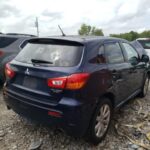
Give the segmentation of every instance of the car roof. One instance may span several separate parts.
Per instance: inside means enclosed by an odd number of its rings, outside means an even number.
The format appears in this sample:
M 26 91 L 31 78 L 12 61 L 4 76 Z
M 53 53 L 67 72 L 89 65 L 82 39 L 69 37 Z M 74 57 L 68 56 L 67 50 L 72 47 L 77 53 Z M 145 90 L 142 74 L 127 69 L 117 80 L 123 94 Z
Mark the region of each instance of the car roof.
M 150 40 L 150 38 L 137 38 L 139 39 L 135 39 L 138 40 Z
M 83 44 L 85 43 L 92 42 L 96 41 L 94 42 L 98 41 L 96 42 L 101 42 L 106 40 L 113 41 L 126 41 L 127 43 L 127 40 L 122 39 L 118 38 L 103 36 L 76 36 L 72 35 L 70 36 L 66 35 L 68 36 L 51 36 L 47 37 L 33 38 L 34 39 L 52 39 L 61 40 L 78 42 Z

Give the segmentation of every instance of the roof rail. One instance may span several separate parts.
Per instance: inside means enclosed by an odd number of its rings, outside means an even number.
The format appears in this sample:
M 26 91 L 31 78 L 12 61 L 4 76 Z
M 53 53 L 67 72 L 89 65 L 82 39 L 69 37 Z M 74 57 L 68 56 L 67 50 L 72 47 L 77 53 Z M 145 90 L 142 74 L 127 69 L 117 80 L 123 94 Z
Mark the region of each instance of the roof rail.
M 17 36 L 21 35 L 19 36 L 24 36 L 37 37 L 35 35 L 27 34 L 15 33 L 6 33 L 6 35 L 19 35 Z

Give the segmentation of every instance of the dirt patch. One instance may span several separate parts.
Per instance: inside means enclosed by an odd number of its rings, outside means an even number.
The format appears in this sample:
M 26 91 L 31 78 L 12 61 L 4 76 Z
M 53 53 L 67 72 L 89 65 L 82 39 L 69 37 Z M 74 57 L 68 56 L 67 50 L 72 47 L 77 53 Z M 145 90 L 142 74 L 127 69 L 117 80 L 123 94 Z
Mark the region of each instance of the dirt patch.
M 138 143 L 142 143 L 147 146 L 149 146 L 150 142 L 148 138 L 148 132 L 150 132 L 150 92 L 146 97 L 142 99 L 138 98 L 132 100 L 127 104 L 122 107 L 119 111 L 114 114 L 114 118 L 110 129 L 104 141 L 97 146 L 96 147 L 89 144 L 82 139 L 70 137 L 64 133 L 58 130 L 45 127 L 35 124 L 29 122 L 15 114 L 12 110 L 7 110 L 2 98 L 2 94 L 0 91 L 0 150 L 27 150 L 32 147 L 36 146 L 43 150 L 53 150 L 57 149 L 74 150 L 97 150 L 101 149 L 106 150 L 127 150 L 144 149 Z M 133 143 L 136 141 L 137 143 Z

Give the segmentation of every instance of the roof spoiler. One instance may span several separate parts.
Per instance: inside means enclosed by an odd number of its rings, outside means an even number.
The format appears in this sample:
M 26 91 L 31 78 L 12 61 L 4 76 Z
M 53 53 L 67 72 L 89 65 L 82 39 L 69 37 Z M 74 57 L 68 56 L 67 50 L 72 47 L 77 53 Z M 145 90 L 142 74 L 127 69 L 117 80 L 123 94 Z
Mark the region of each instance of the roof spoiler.
M 81 42 L 76 41 L 72 40 L 65 39 L 59 38 L 33 38 L 28 40 L 26 40 L 30 43 L 34 43 L 49 44 L 54 44 L 69 45 L 73 45 L 81 46 L 85 45 Z

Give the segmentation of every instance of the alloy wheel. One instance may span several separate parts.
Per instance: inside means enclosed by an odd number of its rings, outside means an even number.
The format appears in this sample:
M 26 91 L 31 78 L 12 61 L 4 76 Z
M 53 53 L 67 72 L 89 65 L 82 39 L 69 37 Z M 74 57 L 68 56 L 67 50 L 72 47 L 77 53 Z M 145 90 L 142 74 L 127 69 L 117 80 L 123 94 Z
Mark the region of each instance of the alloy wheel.
M 148 90 L 149 84 L 149 78 L 146 78 L 146 80 L 144 86 L 144 92 L 143 90 L 144 94 L 145 95 L 146 95 Z
M 111 116 L 110 111 L 111 113 L 110 106 L 107 104 L 103 104 L 100 108 L 99 112 L 96 118 L 95 131 L 97 137 L 100 138 L 104 135 L 109 125 L 110 119 L 110 114 Z

